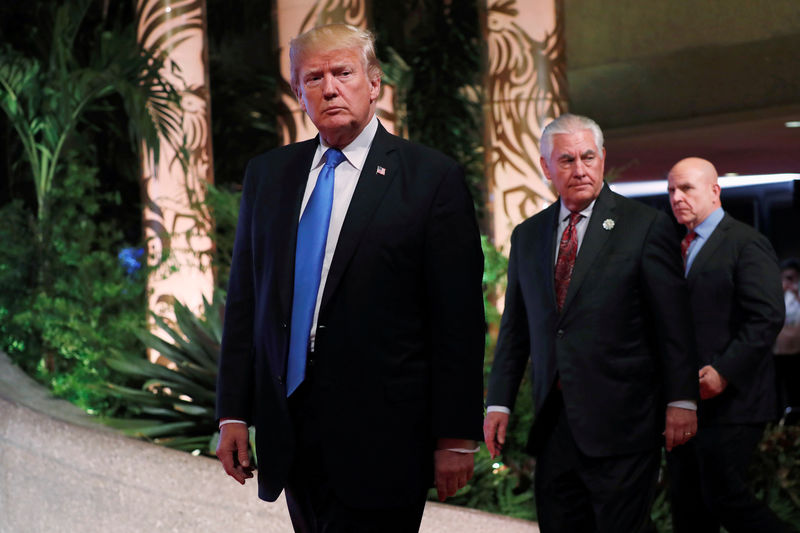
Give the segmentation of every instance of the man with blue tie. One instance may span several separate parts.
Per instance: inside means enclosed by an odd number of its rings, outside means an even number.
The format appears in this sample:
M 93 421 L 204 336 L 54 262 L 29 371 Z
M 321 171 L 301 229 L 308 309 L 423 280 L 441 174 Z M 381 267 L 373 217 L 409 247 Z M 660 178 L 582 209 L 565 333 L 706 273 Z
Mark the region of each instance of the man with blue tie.
M 460 166 L 440 153 L 389 134 L 375 116 L 381 73 L 371 33 L 342 24 L 314 28 L 291 41 L 291 83 L 301 106 L 320 133 L 314 139 L 273 150 L 252 160 L 247 167 L 233 258 L 218 376 L 217 409 L 221 433 L 217 453 L 226 472 L 240 483 L 251 477 L 247 423 L 256 427 L 259 497 L 273 502 L 284 489 L 295 532 L 418 532 L 428 487 L 434 484 L 442 501 L 464 486 L 471 476 L 476 441 L 481 438 L 484 323 L 481 281 L 483 260 L 473 206 Z
M 766 504 L 754 496 L 747 483 L 747 469 L 767 423 L 777 417 L 776 386 L 771 348 L 783 323 L 784 309 L 779 267 L 772 247 L 766 237 L 751 227 L 736 220 L 724 211 L 721 204 L 717 172 L 713 164 L 704 159 L 692 157 L 679 161 L 668 173 L 668 190 L 672 210 L 678 222 L 686 227 L 687 232 L 681 243 L 695 329 L 699 366 L 700 402 L 698 408 L 698 433 L 693 441 L 668 453 L 674 532 L 718 533 L 722 524 L 731 533 L 766 533 L 787 531 Z

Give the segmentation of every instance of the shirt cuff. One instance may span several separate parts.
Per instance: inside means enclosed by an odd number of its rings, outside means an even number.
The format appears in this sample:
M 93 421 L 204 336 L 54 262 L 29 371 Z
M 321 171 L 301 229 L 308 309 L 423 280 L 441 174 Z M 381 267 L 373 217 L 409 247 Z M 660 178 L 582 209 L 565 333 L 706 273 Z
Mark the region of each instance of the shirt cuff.
M 492 405 L 487 407 L 486 411 L 487 413 L 494 412 L 499 412 L 507 414 L 511 414 L 511 410 L 508 407 L 495 405 Z
M 695 401 L 689 400 L 682 400 L 680 401 L 674 401 L 667 404 L 670 407 L 676 407 L 694 411 L 698 410 L 697 409 L 697 405 Z
M 242 424 L 247 425 L 246 421 L 237 419 L 225 419 L 227 420 L 220 421 L 219 424 L 219 429 L 221 429 L 223 425 L 236 423 L 237 424 Z
M 467 453 L 472 454 L 476 453 L 480 450 L 480 446 L 479 445 L 472 449 L 466 448 L 447 448 L 444 450 L 448 451 L 460 453 Z

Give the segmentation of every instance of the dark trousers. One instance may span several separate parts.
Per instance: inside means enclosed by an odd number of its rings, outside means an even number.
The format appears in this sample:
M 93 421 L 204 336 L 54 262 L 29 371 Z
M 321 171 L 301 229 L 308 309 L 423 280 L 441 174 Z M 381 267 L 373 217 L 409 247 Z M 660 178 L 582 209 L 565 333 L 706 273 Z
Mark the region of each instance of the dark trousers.
M 589 457 L 579 450 L 568 424 L 560 393 L 554 393 L 545 409 L 554 409 L 548 416 L 552 416 L 553 428 L 542 444 L 536 460 L 535 487 L 539 526 L 542 533 L 641 533 L 655 531 L 650 515 L 656 484 L 660 457 L 657 449 L 639 453 L 608 457 Z
M 381 509 L 364 509 L 348 505 L 337 495 L 332 481 L 327 474 L 323 459 L 322 442 L 318 421 L 318 414 L 314 406 L 313 395 L 313 375 L 308 377 L 288 400 L 296 437 L 296 450 L 285 493 L 290 516 L 296 533 L 418 533 L 428 488 L 420 487 L 417 501 L 413 506 Z M 392 472 L 375 472 L 375 475 L 392 475 Z M 397 452 L 387 448 L 386 454 Z M 356 463 L 352 468 L 360 468 Z M 348 438 L 344 435 L 335 438 Z M 374 443 L 378 447 L 384 444 Z
M 721 524 L 731 533 L 767 533 L 788 531 L 767 505 L 754 496 L 747 483 L 747 470 L 764 430 L 764 424 L 747 425 L 725 425 L 702 427 L 694 439 L 667 454 L 672 505 L 673 527 L 675 533 L 719 533 Z

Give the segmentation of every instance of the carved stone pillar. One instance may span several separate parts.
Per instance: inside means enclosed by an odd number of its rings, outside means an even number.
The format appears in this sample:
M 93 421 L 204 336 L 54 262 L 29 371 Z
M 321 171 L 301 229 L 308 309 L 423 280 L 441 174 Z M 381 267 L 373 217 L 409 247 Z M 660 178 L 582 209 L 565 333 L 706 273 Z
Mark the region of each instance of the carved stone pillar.
M 566 111 L 567 101 L 562 0 L 487 0 L 486 34 L 488 45 L 488 68 L 486 76 L 485 118 L 486 122 L 486 165 L 494 243 L 508 253 L 508 242 L 514 226 L 553 202 L 556 197 L 540 166 L 539 142 L 542 130 L 550 120 Z
M 177 127 L 168 138 L 162 138 L 158 166 L 149 155 L 143 162 L 143 174 L 145 197 L 144 223 L 149 265 L 158 265 L 149 278 L 149 307 L 159 316 L 172 317 L 172 302 L 177 299 L 194 310 L 202 309 L 202 297 L 211 299 L 213 291 L 213 276 L 210 266 L 210 254 L 213 244 L 208 235 L 212 218 L 202 203 L 205 195 L 205 184 L 213 182 L 211 139 L 205 0 L 136 0 L 138 41 L 146 48 L 164 52 L 168 58 L 163 74 L 181 94 L 180 108 L 164 112 L 172 113 Z
M 318 131 L 301 109 L 296 97 L 290 90 L 289 81 L 291 77 L 289 57 L 289 44 L 291 39 L 316 26 L 334 23 L 345 23 L 364 28 L 369 28 L 369 10 L 371 6 L 369 0 L 274 0 L 277 25 L 281 75 L 284 81 L 282 99 L 289 111 L 289 116 L 281 117 L 284 144 L 305 140 L 316 135 Z M 395 131 L 392 88 L 388 84 L 382 83 L 377 113 L 384 127 L 391 132 Z

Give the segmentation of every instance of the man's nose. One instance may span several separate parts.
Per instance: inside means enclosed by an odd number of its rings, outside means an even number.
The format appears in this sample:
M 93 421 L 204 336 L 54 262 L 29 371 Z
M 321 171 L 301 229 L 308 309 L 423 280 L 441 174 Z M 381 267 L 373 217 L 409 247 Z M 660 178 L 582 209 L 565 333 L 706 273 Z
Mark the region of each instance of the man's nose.
M 323 94 L 325 98 L 330 98 L 335 97 L 338 93 L 338 89 L 336 84 L 336 80 L 334 76 L 330 74 L 326 74 L 323 78 L 322 83 L 322 88 Z
M 579 158 L 575 159 L 574 174 L 579 177 L 586 175 L 587 166 L 584 161 Z

